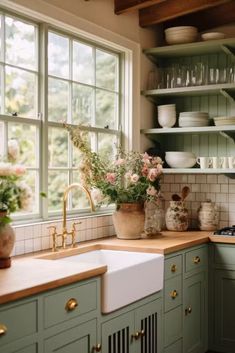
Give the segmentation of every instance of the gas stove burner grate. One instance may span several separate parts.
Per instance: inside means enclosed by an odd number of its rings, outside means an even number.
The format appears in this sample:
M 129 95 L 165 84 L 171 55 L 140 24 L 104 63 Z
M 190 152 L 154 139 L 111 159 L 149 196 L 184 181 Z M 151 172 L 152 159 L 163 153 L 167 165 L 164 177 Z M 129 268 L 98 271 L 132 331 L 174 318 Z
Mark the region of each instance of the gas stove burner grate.
M 232 236 L 235 236 L 235 225 L 231 226 L 233 227 L 226 227 L 221 229 L 214 232 L 214 235 Z

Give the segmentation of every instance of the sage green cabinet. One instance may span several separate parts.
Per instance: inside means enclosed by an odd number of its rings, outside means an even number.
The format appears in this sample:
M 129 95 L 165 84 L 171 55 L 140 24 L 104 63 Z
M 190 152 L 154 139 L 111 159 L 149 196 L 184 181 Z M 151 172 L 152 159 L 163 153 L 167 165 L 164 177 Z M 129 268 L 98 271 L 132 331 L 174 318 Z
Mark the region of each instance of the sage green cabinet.
M 102 353 L 157 353 L 161 352 L 161 310 L 162 300 L 159 298 L 143 305 L 142 306 L 139 300 L 140 306 L 118 316 L 113 317 L 102 324 L 101 329 Z M 125 310 L 129 310 L 127 306 Z
M 92 353 L 93 348 L 96 344 L 96 337 L 97 323 L 95 319 L 82 324 L 80 324 L 67 330 L 64 330 L 60 333 L 52 337 L 45 340 L 44 345 L 44 352 L 47 353 L 81 353 Z
M 161 307 L 162 301 L 161 299 L 157 299 L 136 308 L 104 322 L 101 327 L 102 353 L 161 353 Z M 127 306 L 126 310 L 128 310 Z
M 234 300 L 235 296 L 235 245 L 231 244 L 210 244 L 210 286 L 209 299 L 210 309 L 209 314 L 211 326 L 210 329 L 210 340 L 209 345 L 210 349 L 221 352 L 231 353 L 235 352 L 235 304 Z
M 164 353 L 172 352 L 191 353 L 204 353 L 207 349 L 207 322 L 208 318 L 207 301 L 208 296 L 207 292 L 208 280 L 208 245 L 193 247 L 174 254 L 168 255 L 165 260 L 164 304 Z

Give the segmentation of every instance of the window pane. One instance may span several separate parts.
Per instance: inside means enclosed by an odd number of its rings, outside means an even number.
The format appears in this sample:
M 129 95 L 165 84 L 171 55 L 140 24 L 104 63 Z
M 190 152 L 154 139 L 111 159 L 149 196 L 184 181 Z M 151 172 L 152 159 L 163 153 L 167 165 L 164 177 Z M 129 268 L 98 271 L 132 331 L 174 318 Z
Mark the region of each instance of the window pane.
M 4 151 L 5 140 L 4 139 L 4 123 L 0 121 L 0 158 L 3 157 Z
M 73 44 L 73 80 L 81 83 L 90 84 L 94 84 L 94 61 L 93 50 L 90 46 L 74 41 Z
M 76 124 L 81 124 L 85 125 L 92 124 L 92 120 L 94 109 L 94 89 L 86 86 L 75 84 L 73 86 L 72 115 L 73 115 L 73 123 Z
M 49 171 L 48 176 L 48 201 L 49 211 L 51 211 L 60 210 L 62 213 L 62 204 L 63 194 L 65 189 L 68 184 L 68 173 L 65 171 Z
M 50 121 L 60 122 L 65 121 L 67 121 L 68 111 L 68 83 L 60 80 L 56 79 L 49 78 L 48 83 L 48 117 Z
M 117 128 L 116 107 L 116 94 L 97 89 L 96 92 L 96 125 L 104 128 L 105 127 L 107 126 L 112 129 Z
M 37 136 L 36 127 L 28 124 L 12 123 L 8 123 L 8 147 L 13 146 L 12 150 L 13 156 L 15 152 L 15 154 L 17 163 L 21 163 L 22 164 L 29 167 L 36 167 L 36 154 Z M 17 157 L 17 145 L 19 151 Z M 9 153 L 11 150 L 8 149 Z
M 36 99 L 37 95 L 36 84 L 36 75 L 32 73 L 22 70 L 13 68 L 6 66 L 6 75 L 5 110 L 6 114 L 11 114 L 16 113 L 21 116 L 30 117 L 36 117 Z
M 87 197 L 84 191 L 80 190 L 78 188 L 74 190 L 72 194 L 72 209 L 83 209 L 90 208 L 89 202 Z M 78 172 L 74 172 L 73 175 L 73 182 L 82 184 L 81 179 Z
M 114 135 L 99 133 L 98 136 L 98 151 L 100 156 L 101 154 L 102 158 L 103 158 L 107 160 L 114 160 L 115 157 L 117 153 L 117 137 Z
M 49 167 L 67 167 L 68 165 L 68 136 L 67 132 L 63 129 L 57 128 L 49 128 L 48 133 L 48 154 L 49 152 L 48 159 Z
M 10 64 L 23 67 L 29 69 L 36 69 L 37 62 L 36 47 L 36 30 L 35 26 L 23 22 L 9 17 L 5 17 L 6 35 L 6 47 L 5 52 L 6 58 L 6 62 Z
M 78 168 L 79 168 L 80 163 L 82 159 L 81 157 L 81 153 L 80 153 L 79 149 L 73 146 L 72 147 L 72 166 Z M 93 146 L 95 146 L 95 134 L 90 132 L 89 134 L 88 132 L 88 140 L 90 148 L 92 145 L 92 150 L 94 150 Z
M 21 185 L 22 185 L 24 189 L 28 190 L 28 187 L 30 187 L 29 193 L 30 192 L 32 196 L 29 203 L 29 199 L 25 198 L 22 203 L 23 209 L 22 209 L 14 214 L 17 216 L 21 216 L 26 215 L 31 213 L 35 213 L 34 214 L 39 212 L 39 199 L 38 182 L 37 184 L 38 178 L 38 173 L 35 171 L 30 171 L 28 170 L 24 176 L 22 178 Z
M 0 14 L 0 57 L 2 57 L 1 53 L 2 54 L 1 52 L 2 50 L 2 38 L 1 34 L 2 30 L 1 25 L 2 27 L 2 17 Z
M 104 52 L 105 51 L 96 50 L 96 86 L 112 90 L 117 90 L 118 84 L 117 71 L 118 73 L 118 63 L 117 56 Z
M 68 38 L 49 32 L 48 41 L 48 71 L 50 75 L 53 75 L 64 78 L 69 78 L 69 42 Z

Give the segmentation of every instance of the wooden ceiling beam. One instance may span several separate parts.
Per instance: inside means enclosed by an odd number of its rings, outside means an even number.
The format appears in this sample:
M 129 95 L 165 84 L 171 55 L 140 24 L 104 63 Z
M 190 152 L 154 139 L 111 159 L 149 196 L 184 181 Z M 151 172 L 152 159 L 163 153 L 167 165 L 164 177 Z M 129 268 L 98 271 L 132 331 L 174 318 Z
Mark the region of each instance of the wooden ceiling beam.
M 125 12 L 136 10 L 137 10 L 151 6 L 165 1 L 167 0 L 114 0 L 115 11 L 114 9 L 115 14 L 121 14 Z
M 200 31 L 204 31 L 213 28 L 225 25 L 230 23 L 235 22 L 235 1 L 232 1 L 225 4 L 209 9 L 185 16 L 183 16 L 173 20 L 167 21 L 163 25 L 164 28 L 183 25 L 189 25 L 196 26 Z
M 172 19 L 188 14 L 214 7 L 234 0 L 167 0 L 167 1 L 139 10 L 139 23 L 141 27 L 145 27 L 165 22 Z

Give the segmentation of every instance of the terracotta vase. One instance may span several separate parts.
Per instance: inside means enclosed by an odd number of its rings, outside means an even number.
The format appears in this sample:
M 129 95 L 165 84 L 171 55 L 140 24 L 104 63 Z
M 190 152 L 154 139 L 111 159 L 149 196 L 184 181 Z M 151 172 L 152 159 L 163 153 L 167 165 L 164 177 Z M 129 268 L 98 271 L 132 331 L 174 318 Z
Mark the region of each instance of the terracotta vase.
M 15 234 L 13 228 L 8 224 L 4 225 L 0 225 L 0 268 L 7 268 L 11 266 L 11 259 L 10 255 L 13 249 L 15 241 Z M 4 217 L 6 214 L 6 212 L 0 212 L 0 219 Z
M 219 215 L 217 207 L 214 203 L 209 200 L 205 202 L 202 202 L 199 209 L 198 210 L 198 214 L 199 226 L 200 230 L 204 230 L 209 231 L 215 230 L 218 228 L 219 220 Z
M 170 201 L 170 204 L 166 212 L 166 226 L 168 230 L 175 231 L 184 231 L 188 229 L 189 221 L 188 212 L 183 201 Z
M 122 203 L 117 211 L 114 212 L 113 217 L 113 221 L 117 237 L 121 239 L 137 239 L 141 238 L 141 234 L 144 230 L 144 226 L 145 216 L 143 204 L 139 203 Z

